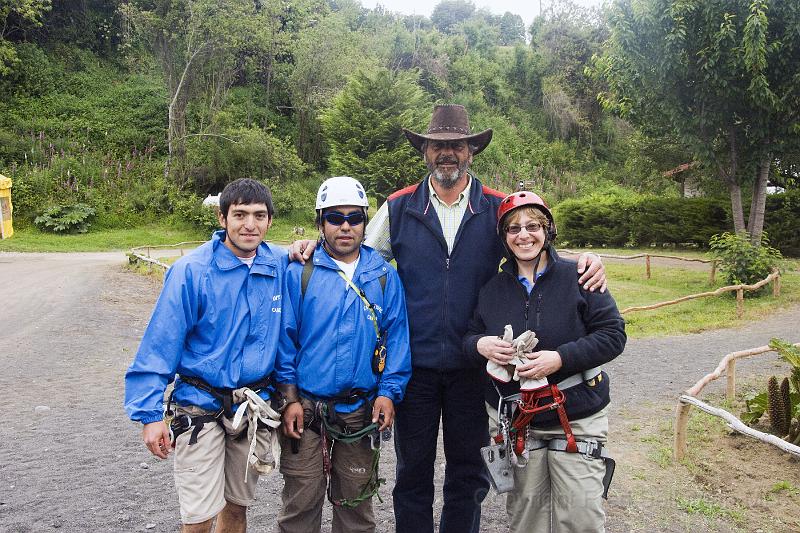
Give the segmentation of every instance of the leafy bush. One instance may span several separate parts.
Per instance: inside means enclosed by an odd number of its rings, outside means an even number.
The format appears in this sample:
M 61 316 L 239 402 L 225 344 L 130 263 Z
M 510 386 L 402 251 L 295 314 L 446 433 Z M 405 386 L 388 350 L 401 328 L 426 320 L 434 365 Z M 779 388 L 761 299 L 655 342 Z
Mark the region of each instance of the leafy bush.
M 214 230 L 221 228 L 215 211 L 212 207 L 202 205 L 203 199 L 194 194 L 182 194 L 184 195 L 173 194 L 171 200 L 174 214 L 184 221 L 199 229 L 206 231 L 210 235 Z
M 90 221 L 95 215 L 95 210 L 86 204 L 79 203 L 67 206 L 56 206 L 48 209 L 34 220 L 34 224 L 41 230 L 56 233 L 86 233 L 90 226 Z
M 28 95 L 35 96 L 47 94 L 54 89 L 59 75 L 45 52 L 34 43 L 17 43 L 16 48 L 17 56 L 19 61 L 9 75 L 0 79 L 0 86 L 7 94 Z
M 313 192 L 299 182 L 291 181 L 265 180 L 270 189 L 272 196 L 276 216 L 286 216 L 299 209 L 313 209 L 316 197 L 315 192 Z
M 587 244 L 596 245 L 603 245 L 622 246 L 630 241 L 631 223 L 631 213 L 635 210 L 636 201 L 635 197 L 608 196 L 594 195 L 587 198 L 578 200 L 566 200 L 554 208 L 554 216 L 557 222 L 560 239 L 572 245 L 582 246 Z
M 781 254 L 777 249 L 770 247 L 766 234 L 763 235 L 761 245 L 756 247 L 750 243 L 747 233 L 735 234 L 726 232 L 720 235 L 714 235 L 710 240 L 710 249 L 720 261 L 720 270 L 725 276 L 726 281 L 730 284 L 753 284 L 764 279 L 775 269 L 782 258 Z
M 261 129 L 240 127 L 225 130 L 223 137 L 207 137 L 193 138 L 187 145 L 189 163 L 194 168 L 190 171 L 195 188 L 199 193 L 218 192 L 228 183 L 239 178 L 250 178 L 260 180 L 295 180 L 307 177 L 309 171 L 308 166 L 301 161 L 288 141 L 282 140 Z
M 558 225 L 560 240 L 574 246 L 592 245 L 599 246 L 640 246 L 672 244 L 693 244 L 705 247 L 712 236 L 730 226 L 727 202 L 721 199 L 701 198 L 674 198 L 615 193 L 611 194 L 599 194 L 580 199 L 570 199 L 560 203 L 552 209 Z
M 800 257 L 800 230 L 798 230 L 798 220 L 800 220 L 800 189 L 794 189 L 781 194 L 767 195 L 765 218 L 765 231 L 769 234 L 772 245 L 779 249 L 784 256 Z

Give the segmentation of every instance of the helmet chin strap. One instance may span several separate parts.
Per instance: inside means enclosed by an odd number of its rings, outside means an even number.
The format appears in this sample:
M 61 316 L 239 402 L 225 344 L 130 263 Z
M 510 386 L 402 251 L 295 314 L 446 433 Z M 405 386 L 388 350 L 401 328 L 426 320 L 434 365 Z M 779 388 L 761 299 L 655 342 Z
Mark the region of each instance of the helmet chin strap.
M 538 267 L 541 259 L 542 254 L 548 244 L 548 240 L 546 238 L 539 252 L 533 260 L 533 282 L 535 282 L 538 271 Z M 504 241 L 504 244 L 507 250 L 514 259 L 518 261 L 522 260 L 514 254 Z

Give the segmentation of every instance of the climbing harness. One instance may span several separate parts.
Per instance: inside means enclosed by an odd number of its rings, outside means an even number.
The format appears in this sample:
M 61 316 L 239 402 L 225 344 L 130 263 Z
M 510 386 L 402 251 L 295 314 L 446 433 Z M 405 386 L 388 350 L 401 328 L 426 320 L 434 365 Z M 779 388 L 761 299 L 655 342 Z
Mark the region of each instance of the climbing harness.
M 328 499 L 333 505 L 352 509 L 375 495 L 382 502 L 378 488 L 387 481 L 379 476 L 379 466 L 381 442 L 391 438 L 391 430 L 379 431 L 380 422 L 371 423 L 372 403 L 369 399 L 373 392 L 354 389 L 349 394 L 331 399 L 321 400 L 314 403 L 313 417 L 309 425 L 310 429 L 318 433 L 320 437 L 323 459 L 323 470 L 326 480 L 326 491 Z M 333 498 L 331 485 L 331 472 L 332 468 L 331 455 L 335 443 L 352 444 L 360 441 L 365 438 L 369 438 L 372 457 L 370 468 L 370 476 L 356 496 L 351 498 Z M 354 404 L 364 399 L 364 419 L 360 429 L 350 428 L 337 414 L 335 408 L 337 404 Z
M 203 391 L 208 393 L 221 403 L 222 411 L 226 418 L 231 418 L 234 416 L 233 405 L 239 402 L 234 401 L 233 394 L 234 390 L 238 390 L 232 388 L 214 387 L 199 377 L 179 375 L 179 380 Z M 240 387 L 239 389 L 248 389 L 259 392 L 268 388 L 273 384 L 271 378 L 267 377 L 257 381 Z M 281 411 L 284 406 L 279 403 L 274 406 L 276 411 Z M 172 395 L 169 396 L 168 407 L 172 399 Z
M 169 429 L 173 449 L 178 436 L 190 430 L 192 431 L 188 445 L 195 445 L 200 432 L 205 424 L 213 422 L 222 425 L 222 416 L 232 420 L 231 425 L 234 430 L 238 429 L 246 417 L 248 423 L 247 436 L 250 445 L 244 477 L 246 482 L 249 469 L 251 465 L 263 475 L 274 469 L 274 461 L 269 463 L 262 461 L 255 453 L 257 442 L 257 432 L 259 428 L 268 427 L 273 430 L 281 425 L 280 413 L 285 406 L 285 399 L 276 391 L 271 394 L 274 400 L 271 405 L 256 393 L 271 386 L 271 380 L 266 378 L 236 389 L 213 387 L 201 378 L 190 376 L 177 376 L 181 381 L 209 393 L 222 404 L 217 413 L 192 416 L 188 414 L 177 415 L 172 408 L 174 390 L 170 393 L 164 413 Z M 270 446 L 273 458 L 277 456 L 276 450 L 278 449 L 276 432 L 270 430 Z M 235 404 L 240 404 L 234 413 L 232 408 Z
M 594 440 L 579 440 L 575 438 L 564 407 L 566 397 L 561 388 L 566 389 L 585 381 L 591 386 L 602 381 L 603 377 L 599 367 L 588 371 L 571 376 L 558 384 L 551 384 L 532 391 L 524 391 L 504 398 L 495 385 L 500 398 L 497 409 L 498 417 L 498 432 L 494 439 L 494 444 L 482 448 L 481 453 L 490 475 L 490 480 L 498 493 L 511 491 L 515 487 L 512 466 L 523 467 L 527 464 L 528 452 L 544 448 L 553 451 L 581 454 L 588 458 L 605 460 L 606 471 L 603 480 L 604 491 L 602 497 L 606 499 L 615 468 L 615 461 L 610 456 L 602 443 Z M 566 438 L 534 439 L 528 435 L 535 415 L 554 410 L 557 414 Z

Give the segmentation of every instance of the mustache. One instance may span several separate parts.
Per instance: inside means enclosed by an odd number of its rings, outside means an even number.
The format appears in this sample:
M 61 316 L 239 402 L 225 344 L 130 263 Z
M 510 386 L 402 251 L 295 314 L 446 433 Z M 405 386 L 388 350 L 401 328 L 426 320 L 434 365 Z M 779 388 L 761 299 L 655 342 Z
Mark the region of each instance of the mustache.
M 435 162 L 437 165 L 442 164 L 458 164 L 458 160 L 454 158 L 450 157 L 443 156 L 438 158 L 437 158 Z

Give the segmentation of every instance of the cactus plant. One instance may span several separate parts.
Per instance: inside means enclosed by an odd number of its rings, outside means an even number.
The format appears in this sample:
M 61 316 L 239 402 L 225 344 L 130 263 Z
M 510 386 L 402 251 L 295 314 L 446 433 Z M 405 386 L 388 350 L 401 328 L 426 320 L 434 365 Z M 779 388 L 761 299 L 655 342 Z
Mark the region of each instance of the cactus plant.
M 783 419 L 785 422 L 786 433 L 783 434 L 788 437 L 788 435 L 792 418 L 792 405 L 790 393 L 790 384 L 789 379 L 785 377 L 781 382 L 780 387 L 780 395 L 783 411 Z
M 786 416 L 787 408 L 786 402 L 781 393 L 781 389 L 778 384 L 778 380 L 776 376 L 770 376 L 768 383 L 767 391 L 768 399 L 768 409 L 770 424 L 773 431 L 778 435 L 783 437 L 788 434 L 789 421 Z

